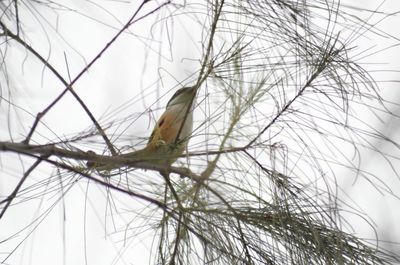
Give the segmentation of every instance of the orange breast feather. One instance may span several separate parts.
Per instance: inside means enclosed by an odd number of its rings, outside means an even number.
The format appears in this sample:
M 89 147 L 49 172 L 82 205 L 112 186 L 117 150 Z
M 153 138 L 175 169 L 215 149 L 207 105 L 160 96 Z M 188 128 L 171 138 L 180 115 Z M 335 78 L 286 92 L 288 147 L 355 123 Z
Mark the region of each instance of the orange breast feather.
M 171 144 L 175 142 L 178 131 L 180 129 L 179 122 L 177 122 L 176 117 L 177 116 L 171 115 L 169 114 L 171 113 L 164 113 L 160 118 L 156 125 L 150 138 L 149 141 L 148 145 L 155 145 L 160 144 L 161 141 L 167 144 Z

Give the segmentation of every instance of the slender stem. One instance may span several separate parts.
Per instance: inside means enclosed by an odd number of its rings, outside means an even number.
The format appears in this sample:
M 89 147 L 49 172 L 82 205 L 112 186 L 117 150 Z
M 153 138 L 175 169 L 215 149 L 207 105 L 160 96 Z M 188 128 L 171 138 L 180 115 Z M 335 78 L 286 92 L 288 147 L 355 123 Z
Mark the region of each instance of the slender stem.
M 6 202 L 6 204 L 2 210 L 0 214 L 0 219 L 2 218 L 8 208 L 11 204 L 13 200 L 16 196 L 18 193 L 18 192 L 25 181 L 32 171 L 42 162 L 43 158 L 47 158 L 49 156 L 42 156 L 44 157 L 39 157 L 31 167 L 24 173 L 23 177 L 22 177 L 12 193 L 4 200 L 0 202 L 0 204 Z
M 106 143 L 112 155 L 118 155 L 113 145 L 106 135 L 104 131 L 99 124 L 81 98 L 75 92 L 72 87 L 81 77 L 84 73 L 88 71 L 92 66 L 116 40 L 132 23 L 136 17 L 139 12 L 143 7 L 149 0 L 144 0 L 140 5 L 132 16 L 128 21 L 119 31 L 103 48 L 92 60 L 86 67 L 82 69 L 80 73 L 69 83 L 63 78 L 53 66 L 34 49 L 20 38 L 18 35 L 14 34 L 0 21 L 0 25 L 1 25 L 4 31 L 5 35 L 9 36 L 25 47 L 33 54 L 47 67 L 51 70 L 60 81 L 64 84 L 66 88 L 42 111 L 38 113 L 29 133 L 23 142 L 27 144 L 30 140 L 39 122 L 43 117 L 65 94 L 68 91 L 74 96 L 79 103 L 90 118 L 101 135 Z M 147 14 L 153 14 L 151 12 Z M 160 9 L 158 7 L 156 10 Z
M 213 44 L 214 37 L 217 26 L 217 22 L 218 22 L 221 14 L 222 8 L 224 4 L 224 0 L 222 0 L 220 5 L 218 7 L 218 1 L 216 2 L 215 13 L 213 21 L 211 28 L 211 31 L 209 40 L 203 62 L 202 61 L 201 69 L 199 74 L 198 79 L 195 85 L 196 87 L 196 91 L 191 99 L 191 100 L 186 111 L 185 116 L 183 120 L 175 140 L 175 143 L 177 143 L 182 130 L 188 115 L 190 111 L 193 111 L 192 106 L 196 97 L 198 89 L 208 76 L 212 70 L 212 66 L 208 66 L 208 70 L 207 70 L 206 74 L 203 75 L 207 66 L 209 63 L 209 59 L 211 52 Z
M 330 60 L 332 53 L 336 53 L 338 51 L 333 51 L 334 44 L 333 46 L 332 44 L 332 49 L 328 52 L 325 55 L 318 64 L 314 72 L 307 81 L 304 85 L 291 100 L 289 100 L 286 104 L 277 114 L 270 122 L 270 123 L 263 128 L 258 134 L 258 135 L 249 142 L 245 147 L 245 149 L 249 148 L 251 145 L 255 143 L 258 139 L 262 135 L 277 121 L 280 116 L 284 114 L 297 99 L 303 94 L 306 89 L 310 87 L 315 79 L 320 76 L 320 75 L 326 68 L 330 62 Z

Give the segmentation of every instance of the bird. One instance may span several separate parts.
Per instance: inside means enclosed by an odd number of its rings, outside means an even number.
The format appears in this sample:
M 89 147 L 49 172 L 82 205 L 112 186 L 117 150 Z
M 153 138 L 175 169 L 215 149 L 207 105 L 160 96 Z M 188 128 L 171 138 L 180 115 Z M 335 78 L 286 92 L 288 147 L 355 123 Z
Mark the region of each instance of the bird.
M 147 162 L 155 164 L 171 165 L 180 157 L 187 148 L 188 142 L 191 136 L 193 128 L 193 113 L 195 105 L 198 86 L 189 86 L 178 89 L 168 102 L 164 112 L 160 117 L 155 125 L 147 143 L 143 149 L 120 155 L 120 157 L 128 160 L 131 162 Z M 113 166 L 102 163 L 98 163 L 93 161 L 88 161 L 86 165 L 90 168 L 95 168 L 98 170 L 109 170 L 113 169 Z

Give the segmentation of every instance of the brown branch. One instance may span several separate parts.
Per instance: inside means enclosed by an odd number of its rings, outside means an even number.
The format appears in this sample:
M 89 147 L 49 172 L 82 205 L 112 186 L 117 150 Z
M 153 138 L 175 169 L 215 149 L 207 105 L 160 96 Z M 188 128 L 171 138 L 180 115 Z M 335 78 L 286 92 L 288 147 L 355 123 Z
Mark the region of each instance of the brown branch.
M 81 172 L 70 166 L 53 161 L 46 158 L 45 161 L 58 167 L 74 172 L 83 176 L 97 183 L 107 187 L 114 190 L 122 192 L 126 194 L 149 202 L 154 204 L 168 214 L 181 225 L 183 225 L 186 229 L 192 233 L 205 243 L 211 245 L 215 247 L 224 254 L 229 255 L 240 260 L 245 261 L 244 258 L 233 255 L 225 249 L 221 248 L 212 241 L 203 236 L 199 231 L 189 226 L 185 222 L 180 219 L 181 213 L 187 209 L 183 208 L 180 209 L 178 214 L 175 209 L 169 208 L 166 204 L 162 202 L 149 197 L 145 195 L 136 193 L 113 185 L 108 182 L 95 178 L 85 172 Z M 232 211 L 238 222 L 239 222 L 239 215 L 231 205 L 216 191 L 208 186 L 205 187 L 217 197 Z M 170 172 L 176 173 L 175 170 L 180 168 L 170 167 L 171 171 Z M 198 182 L 200 177 L 196 176 L 197 177 L 192 179 Z M 0 151 L 2 146 L 2 142 L 0 142 Z M 110 157 L 110 159 L 114 159 L 117 157 Z M 193 173 L 192 176 L 195 176 Z
M 45 161 L 59 168 L 62 168 L 83 176 L 84 177 L 89 179 L 96 183 L 100 184 L 106 187 L 126 194 L 146 201 L 150 203 L 154 204 L 163 210 L 169 212 L 167 213 L 174 217 L 173 218 L 177 219 L 178 218 L 174 216 L 174 210 L 169 208 L 167 205 L 162 202 L 142 194 L 137 193 L 132 191 L 128 189 L 124 189 L 117 186 L 111 185 L 108 181 L 104 181 L 100 179 L 96 178 L 85 172 L 80 171 L 75 168 L 68 165 L 53 161 L 47 158 L 43 158 Z
M 247 249 L 247 243 L 244 237 L 240 222 L 240 216 L 237 212 L 221 194 L 201 181 L 201 177 L 193 173 L 189 169 L 165 165 L 153 164 L 148 162 L 140 161 L 134 161 L 121 155 L 122 156 L 105 156 L 99 155 L 89 152 L 65 150 L 52 145 L 33 145 L 21 143 L 0 142 L 0 151 L 8 151 L 36 158 L 42 157 L 42 160 L 59 168 L 65 169 L 80 175 L 111 189 L 122 192 L 126 194 L 149 202 L 157 206 L 165 211 L 176 220 L 183 225 L 191 232 L 203 240 L 208 241 L 189 226 L 179 219 L 179 214 L 174 209 L 170 209 L 167 205 L 159 201 L 144 195 L 133 192 L 113 185 L 106 181 L 96 178 L 92 176 L 84 170 L 70 166 L 66 164 L 51 160 L 47 157 L 53 156 L 52 155 L 64 158 L 69 158 L 79 160 L 94 161 L 102 163 L 118 164 L 122 166 L 129 166 L 142 169 L 149 170 L 174 173 L 191 179 L 198 184 L 202 185 L 219 199 L 231 210 L 235 217 L 237 222 L 237 227 L 239 231 L 241 240 L 245 249 Z M 184 211 L 186 209 L 180 206 L 180 211 Z M 246 258 L 251 257 L 246 254 Z
M 177 174 L 183 177 L 187 177 L 196 181 L 200 177 L 189 170 L 190 169 L 184 168 L 152 163 L 145 160 L 139 160 L 130 158 L 122 155 L 112 156 L 108 156 L 98 155 L 92 152 L 85 152 L 80 150 L 74 151 L 63 149 L 51 144 L 49 145 L 34 145 L 22 143 L 0 142 L 0 151 L 8 151 L 27 155 L 52 156 L 52 155 L 63 158 L 68 158 L 77 160 L 92 161 L 101 164 L 111 164 L 116 167 L 121 167 L 125 166 L 138 168 L 141 169 L 157 171 L 163 173 L 168 172 Z
M 51 160 L 47 157 L 50 157 L 48 156 L 62 153 L 67 154 L 71 154 L 69 156 L 84 157 L 84 153 L 80 155 L 77 151 L 74 156 L 72 151 L 64 150 L 50 145 L 46 146 L 36 146 L 28 145 L 21 143 L 10 143 L 0 142 L 0 150 L 7 151 L 11 151 L 29 156 L 34 157 L 38 159 L 35 163 L 24 175 L 29 175 L 32 170 L 42 161 L 46 161 L 48 163 L 60 168 L 73 172 L 82 176 L 94 182 L 102 185 L 106 187 L 126 194 L 146 201 L 156 205 L 160 208 L 165 211 L 175 219 L 180 220 L 174 214 L 175 210 L 170 208 L 162 202 L 142 194 L 137 193 L 132 191 L 128 189 L 124 189 L 113 185 L 108 182 L 94 177 L 87 173 L 68 165 Z M 41 155 L 41 153 L 45 153 L 48 155 Z M 108 157 L 114 159 L 117 157 Z

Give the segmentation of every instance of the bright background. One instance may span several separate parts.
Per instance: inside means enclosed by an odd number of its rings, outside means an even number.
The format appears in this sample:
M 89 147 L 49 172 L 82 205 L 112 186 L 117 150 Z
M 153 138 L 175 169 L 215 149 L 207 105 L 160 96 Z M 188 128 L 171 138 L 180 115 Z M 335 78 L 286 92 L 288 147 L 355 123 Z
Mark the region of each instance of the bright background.
M 131 211 L 112 212 L 104 188 L 93 184 L 85 185 L 83 181 L 61 196 L 56 176 L 46 184 L 43 179 L 55 170 L 42 163 L 38 172 L 31 176 L 31 184 L 41 179 L 34 198 L 30 192 L 28 201 L 10 207 L 4 218 L 0 220 L 0 260 L 4 259 L 19 243 L 24 242 L 4 264 L 91 264 L 147 264 L 153 247 L 152 231 L 136 229 L 134 234 L 129 226 L 123 229 L 118 219 L 133 220 L 139 217 Z M 165 103 L 176 89 L 178 83 L 192 76 L 199 63 L 190 59 L 199 58 L 200 31 L 183 18 L 178 18 L 165 27 L 159 27 L 167 10 L 163 9 L 135 24 L 115 42 L 83 77 L 73 87 L 95 116 L 105 125 L 115 116 L 126 117 L 131 114 L 132 123 L 125 122 L 126 135 L 130 134 L 145 137 L 150 133 L 154 118 L 159 116 Z M 103 1 L 98 2 L 82 1 L 59 1 L 76 12 L 72 12 L 60 7 L 58 13 L 27 1 L 21 1 L 20 15 L 29 42 L 54 66 L 65 76 L 69 72 L 72 79 L 91 61 L 129 18 L 137 7 L 136 1 Z M 340 178 L 338 184 L 352 198 L 342 197 L 343 202 L 355 203 L 371 217 L 369 226 L 362 218 L 348 217 L 356 233 L 366 238 L 379 238 L 385 245 L 385 241 L 400 242 L 400 230 L 398 224 L 400 217 L 400 202 L 396 195 L 400 195 L 400 182 L 389 164 L 380 154 L 364 152 L 360 164 L 362 168 L 379 176 L 384 188 L 395 195 L 379 194 L 375 187 L 362 178 L 355 180 L 354 174 L 344 171 L 343 175 L 349 174 L 350 178 Z M 20 111 L 18 116 L 3 102 L 0 106 L 0 140 L 10 140 L 9 127 L 13 128 L 13 137 L 15 141 L 21 140 L 34 120 L 34 115 L 44 109 L 64 88 L 41 63 L 26 54 L 25 48 L 11 44 L 5 60 L 9 71 L 22 74 L 23 79 L 12 75 L 2 78 L 12 84 L 12 91 L 3 88 L 3 93 L 10 93 L 17 104 L 26 108 L 29 112 Z M 42 125 L 34 137 L 34 142 L 43 143 L 79 132 L 93 126 L 72 95 L 67 95 L 42 119 L 49 129 Z M 16 154 L 0 153 L 0 196 L 6 196 L 20 178 L 22 173 L 33 160 L 25 159 L 23 164 Z M 394 47 L 375 54 L 370 54 L 367 58 L 373 68 L 400 70 L 400 47 Z M 396 15 L 379 22 L 378 28 L 400 40 L 400 16 Z M 398 129 L 400 124 L 395 120 L 385 120 L 373 125 L 393 140 L 400 140 Z M 399 102 L 399 88 L 396 82 L 381 82 L 380 86 L 383 97 L 395 103 Z M 400 11 L 400 2 L 396 0 L 382 2 L 379 11 L 391 13 Z M 379 6 L 376 0 L 354 1 L 341 1 L 372 10 Z M 380 152 L 398 156 L 399 150 L 387 143 L 375 142 Z M 376 80 L 400 80 L 399 72 L 393 71 L 385 73 L 374 73 Z M 356 40 L 361 50 L 368 49 L 373 41 L 367 38 Z M 399 172 L 400 168 L 398 158 L 393 158 L 391 166 Z M 382 49 L 394 44 L 393 39 L 380 43 Z M 395 252 L 400 253 L 399 244 L 387 244 Z M 172 37 L 167 43 L 157 41 L 168 35 Z M 149 11 L 156 6 L 155 2 L 144 9 Z M 122 204 L 126 198 L 122 195 L 117 198 Z M 398 107 L 391 110 L 396 115 L 400 114 Z M 138 115 L 148 108 L 153 110 L 143 115 Z M 104 147 L 87 146 L 98 151 Z M 174 30 L 168 33 L 164 32 L 168 28 Z M 373 114 L 365 113 L 366 117 Z M 377 121 L 371 117 L 371 122 Z

